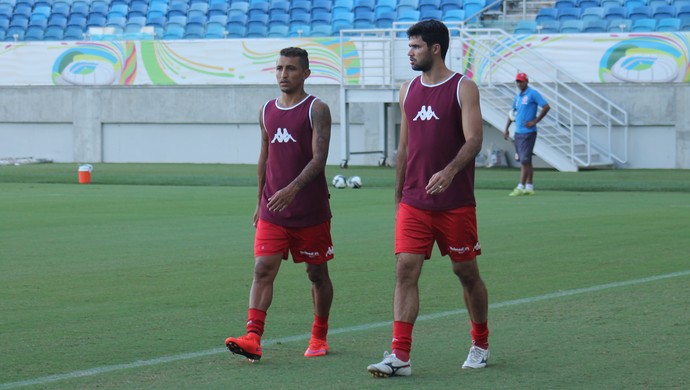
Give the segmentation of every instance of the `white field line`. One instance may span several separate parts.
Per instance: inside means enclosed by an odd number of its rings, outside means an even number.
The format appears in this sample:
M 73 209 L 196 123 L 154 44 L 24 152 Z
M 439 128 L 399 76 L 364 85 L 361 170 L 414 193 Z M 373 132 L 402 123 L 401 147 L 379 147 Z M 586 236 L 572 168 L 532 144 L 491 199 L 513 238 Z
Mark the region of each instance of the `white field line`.
M 220 347 L 202 351 L 173 355 L 121 364 L 110 365 L 75 371 L 67 373 L 51 375 L 25 380 L 0 384 L 0 389 L 9 389 L 34 385 L 44 384 L 77 378 L 93 376 L 111 372 L 157 365 L 173 362 L 198 358 L 221 353 L 227 353 L 227 349 Z M 494 309 L 524 304 L 528 304 L 546 300 L 600 291 L 615 288 L 635 285 L 690 275 L 690 270 L 625 281 L 604 284 L 583 288 L 562 291 L 531 297 L 512 300 L 490 304 L 490 309 Z M 349 333 L 374 329 L 393 325 L 391 321 L 383 321 L 348 327 L 332 329 L 328 331 L 330 335 Z M 262 340 L 262 345 L 267 346 L 275 344 L 306 340 L 310 338 L 310 333 L 269 340 Z M 423 321 L 456 315 L 465 314 L 467 310 L 463 309 L 433 313 L 419 316 L 417 321 Z

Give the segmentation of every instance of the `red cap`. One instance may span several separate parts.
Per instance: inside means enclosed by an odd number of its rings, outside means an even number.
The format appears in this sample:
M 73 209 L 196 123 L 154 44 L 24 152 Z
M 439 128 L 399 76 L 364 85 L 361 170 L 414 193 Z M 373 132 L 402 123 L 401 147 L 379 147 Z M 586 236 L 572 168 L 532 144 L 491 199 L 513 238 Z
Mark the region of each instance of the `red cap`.
M 517 81 L 521 81 L 526 82 L 528 81 L 528 77 L 527 77 L 526 73 L 518 73 L 515 80 Z

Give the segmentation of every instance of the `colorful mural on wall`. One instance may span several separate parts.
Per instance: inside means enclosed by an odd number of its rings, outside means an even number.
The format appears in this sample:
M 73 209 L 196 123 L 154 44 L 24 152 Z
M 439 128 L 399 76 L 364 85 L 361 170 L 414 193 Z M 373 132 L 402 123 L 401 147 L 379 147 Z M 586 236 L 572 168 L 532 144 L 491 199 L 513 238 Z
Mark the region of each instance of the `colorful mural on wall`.
M 0 46 L 0 85 L 253 85 L 274 83 L 273 65 L 281 48 L 297 45 L 309 51 L 312 73 L 308 84 L 340 84 L 342 76 L 346 85 L 359 85 L 362 72 L 361 65 L 367 58 L 361 58 L 360 42 L 346 41 L 341 50 L 339 37 L 328 38 L 280 39 L 145 41 L 30 42 L 7 42 Z M 518 41 L 584 82 L 597 83 L 641 82 L 690 82 L 690 32 L 675 33 L 613 34 L 569 34 L 516 36 Z M 496 73 L 496 64 L 492 65 L 465 47 L 462 63 L 463 71 L 475 79 L 485 80 Z M 501 61 L 516 60 L 519 55 L 510 46 L 496 49 L 497 63 L 500 68 Z M 345 65 L 344 76 L 341 71 L 341 54 Z

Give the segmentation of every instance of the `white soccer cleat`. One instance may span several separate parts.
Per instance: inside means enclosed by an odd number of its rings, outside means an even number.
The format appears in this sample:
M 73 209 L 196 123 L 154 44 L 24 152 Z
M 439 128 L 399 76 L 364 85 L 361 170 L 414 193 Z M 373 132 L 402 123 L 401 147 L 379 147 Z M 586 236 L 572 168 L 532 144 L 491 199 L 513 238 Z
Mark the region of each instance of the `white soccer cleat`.
M 472 368 L 485 368 L 487 364 L 489 356 L 489 349 L 483 349 L 473 345 L 470 349 L 468 356 L 466 360 L 462 366 L 463 369 Z
M 367 369 L 370 374 L 375 377 L 380 377 L 384 378 L 394 376 L 411 376 L 411 365 L 409 361 L 405 362 L 397 358 L 395 354 L 390 354 L 386 351 L 384 354 L 384 359 L 379 363 L 369 365 Z

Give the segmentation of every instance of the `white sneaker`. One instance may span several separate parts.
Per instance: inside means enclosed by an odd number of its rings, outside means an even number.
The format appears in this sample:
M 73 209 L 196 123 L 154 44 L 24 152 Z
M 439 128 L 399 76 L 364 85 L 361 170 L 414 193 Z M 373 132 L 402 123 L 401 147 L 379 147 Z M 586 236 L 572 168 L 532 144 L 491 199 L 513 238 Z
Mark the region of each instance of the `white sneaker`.
M 384 359 L 380 363 L 372 364 L 367 367 L 368 372 L 373 376 L 378 377 L 403 376 L 411 376 L 411 365 L 409 361 L 405 362 L 397 358 L 395 354 L 390 354 L 386 351 L 384 354 Z
M 468 356 L 466 360 L 462 366 L 463 369 L 470 368 L 482 368 L 486 367 L 488 360 L 489 356 L 489 352 L 488 347 L 486 350 L 473 345 L 470 349 Z

